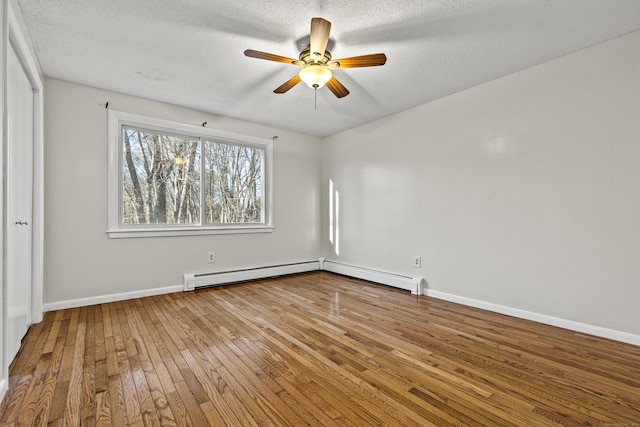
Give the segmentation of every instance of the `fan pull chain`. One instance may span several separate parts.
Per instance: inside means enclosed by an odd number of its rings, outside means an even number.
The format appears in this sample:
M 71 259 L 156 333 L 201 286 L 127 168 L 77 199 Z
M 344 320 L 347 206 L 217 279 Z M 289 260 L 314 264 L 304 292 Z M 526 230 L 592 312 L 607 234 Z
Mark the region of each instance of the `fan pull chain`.
M 314 109 L 317 110 L 317 84 L 314 88 Z

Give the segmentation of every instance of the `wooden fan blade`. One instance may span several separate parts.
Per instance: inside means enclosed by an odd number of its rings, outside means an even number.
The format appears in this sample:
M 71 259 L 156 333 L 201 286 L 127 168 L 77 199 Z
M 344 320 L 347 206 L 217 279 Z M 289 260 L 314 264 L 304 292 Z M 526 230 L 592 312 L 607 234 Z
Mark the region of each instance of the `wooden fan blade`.
M 292 88 L 301 81 L 300 77 L 296 73 L 296 75 L 286 82 L 279 87 L 274 90 L 274 93 L 281 94 L 286 92 Z
M 324 54 L 329 39 L 331 24 L 332 23 L 322 18 L 312 18 L 310 32 L 310 49 L 311 57 L 315 62 L 320 61 L 324 58 Z
M 302 61 L 295 59 L 281 56 L 264 52 L 248 49 L 244 51 L 245 56 L 260 59 L 267 60 L 289 64 L 294 65 L 302 65 L 303 63 Z
M 377 54 L 372 54 L 360 56 L 346 58 L 334 60 L 327 62 L 327 66 L 332 69 L 341 68 L 350 68 L 363 67 L 380 66 L 385 64 L 387 59 L 385 53 L 379 53 Z
M 326 85 L 329 89 L 337 98 L 341 98 L 346 96 L 350 93 L 349 92 L 335 77 L 332 77 L 326 84 Z

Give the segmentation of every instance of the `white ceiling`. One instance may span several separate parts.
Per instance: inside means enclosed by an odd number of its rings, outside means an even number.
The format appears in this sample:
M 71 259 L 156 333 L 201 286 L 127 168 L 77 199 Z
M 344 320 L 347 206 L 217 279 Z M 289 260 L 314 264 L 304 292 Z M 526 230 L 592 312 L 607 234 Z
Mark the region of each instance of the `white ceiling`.
M 326 136 L 413 107 L 639 29 L 640 25 L 640 0 L 258 0 L 250 1 L 231 0 L 18 0 L 45 76 L 139 96 L 316 136 Z M 334 58 L 384 52 L 389 60 L 381 67 L 336 70 L 334 74 L 351 92 L 349 96 L 337 100 L 326 87 L 317 91 L 317 109 L 314 109 L 314 91 L 301 83 L 282 96 L 272 91 L 297 73 L 297 66 L 244 57 L 243 50 L 253 49 L 295 58 L 307 44 L 311 17 L 319 16 L 332 22 L 329 50 Z

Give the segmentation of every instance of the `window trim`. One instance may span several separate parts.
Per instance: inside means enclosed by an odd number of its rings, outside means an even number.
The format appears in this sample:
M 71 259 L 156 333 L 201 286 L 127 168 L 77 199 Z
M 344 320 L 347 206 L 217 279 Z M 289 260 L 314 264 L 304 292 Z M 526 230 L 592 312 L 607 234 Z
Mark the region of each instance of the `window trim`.
M 109 238 L 126 238 L 228 234 L 268 233 L 273 231 L 272 212 L 272 194 L 273 140 L 238 134 L 204 127 L 199 127 L 182 123 L 114 110 L 109 110 L 108 117 L 108 168 L 107 211 L 108 223 L 106 232 Z M 122 208 L 122 174 L 123 154 L 121 135 L 123 126 L 139 127 L 149 130 L 190 137 L 208 139 L 231 144 L 256 147 L 264 150 L 264 223 L 251 223 L 184 225 L 170 224 L 126 225 L 120 223 L 120 212 Z

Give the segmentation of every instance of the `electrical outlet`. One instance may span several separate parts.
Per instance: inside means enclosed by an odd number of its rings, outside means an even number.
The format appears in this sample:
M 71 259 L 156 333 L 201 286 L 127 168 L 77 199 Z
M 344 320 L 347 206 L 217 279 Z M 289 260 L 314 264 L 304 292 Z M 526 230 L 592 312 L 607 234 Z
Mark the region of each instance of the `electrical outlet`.
M 208 252 L 208 258 L 207 258 L 209 263 L 214 263 L 215 261 L 215 252 Z
M 416 268 L 420 268 L 421 266 L 421 256 L 414 256 L 413 259 L 413 266 Z

